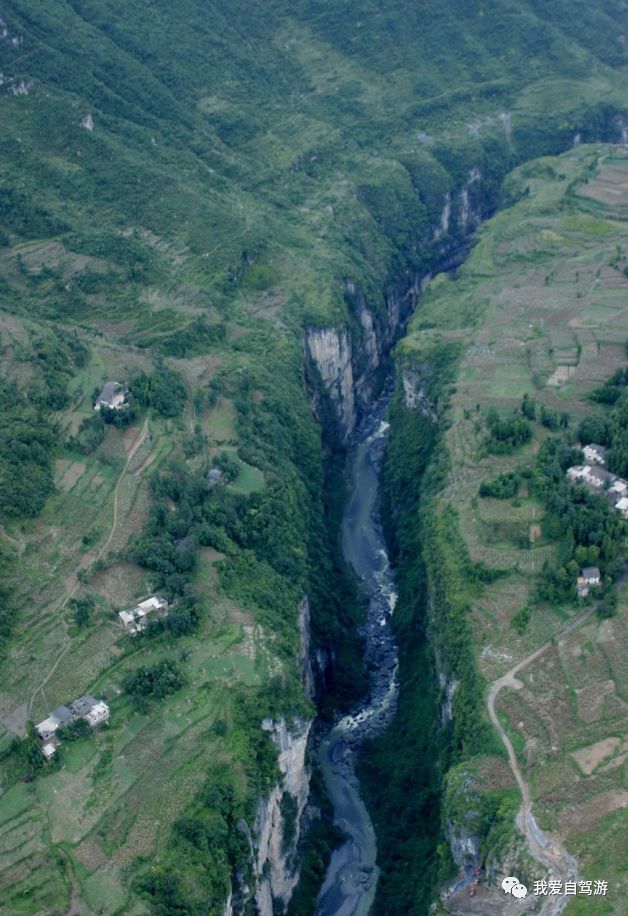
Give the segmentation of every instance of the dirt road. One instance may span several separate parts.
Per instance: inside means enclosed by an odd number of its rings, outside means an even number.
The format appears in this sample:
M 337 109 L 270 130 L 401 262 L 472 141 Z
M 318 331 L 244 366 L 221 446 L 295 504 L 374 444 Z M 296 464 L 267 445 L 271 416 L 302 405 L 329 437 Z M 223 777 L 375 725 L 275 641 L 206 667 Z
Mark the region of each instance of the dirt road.
M 490 718 L 507 750 L 510 766 L 522 796 L 522 806 L 517 817 L 517 825 L 525 835 L 529 849 L 534 858 L 551 871 L 551 877 L 562 882 L 578 880 L 578 867 L 576 861 L 557 840 L 545 834 L 538 826 L 532 813 L 532 804 L 528 785 L 523 776 L 511 742 L 500 722 L 495 709 L 496 698 L 502 689 L 506 687 L 516 690 L 523 688 L 522 682 L 516 679 L 516 674 L 534 661 L 553 645 L 587 620 L 594 612 L 594 608 L 590 608 L 566 624 L 554 637 L 518 663 L 505 674 L 494 682 L 490 689 L 487 700 L 487 705 Z M 570 898 L 562 896 L 547 897 L 540 912 L 544 916 L 558 916 L 563 910 Z

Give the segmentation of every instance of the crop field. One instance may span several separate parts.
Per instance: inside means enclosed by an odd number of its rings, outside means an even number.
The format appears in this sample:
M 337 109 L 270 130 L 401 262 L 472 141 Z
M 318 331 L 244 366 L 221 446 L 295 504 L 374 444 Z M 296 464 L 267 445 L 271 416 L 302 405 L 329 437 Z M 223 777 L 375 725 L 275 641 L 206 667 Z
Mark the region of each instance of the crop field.
M 515 497 L 500 499 L 479 496 L 480 484 L 505 473 L 533 467 L 540 444 L 552 433 L 539 422 L 540 407 L 567 414 L 568 430 L 597 409 L 587 396 L 625 362 L 628 333 L 628 221 L 628 154 L 622 150 L 593 151 L 583 148 L 561 157 L 521 169 L 530 195 L 479 230 L 479 241 L 455 284 L 439 277 L 411 323 L 408 347 L 420 350 L 442 326 L 443 339 L 466 340 L 448 410 L 451 422 L 446 435 L 452 470 L 441 498 L 453 505 L 471 559 L 507 574 L 486 585 L 473 603 L 473 631 L 479 667 L 488 684 L 547 642 L 549 648 L 516 675 L 521 687 L 500 692 L 497 705 L 532 791 L 535 814 L 543 828 L 561 837 L 580 858 L 586 876 L 595 879 L 608 869 L 618 895 L 626 895 L 626 877 L 617 858 L 605 854 L 604 848 L 626 833 L 628 758 L 628 590 L 622 585 L 617 616 L 603 621 L 596 614 L 557 643 L 553 637 L 578 609 L 574 606 L 549 607 L 534 596 L 541 572 L 554 562 L 560 545 L 545 536 L 543 505 L 530 495 L 525 477 L 520 479 Z M 518 413 L 525 394 L 537 404 L 532 440 L 509 454 L 490 454 L 485 415 L 492 406 L 502 418 Z M 524 611 L 527 623 L 520 630 L 512 622 Z M 586 912 L 570 904 L 568 912 Z
M 110 723 L 91 735 L 61 745 L 58 765 L 29 785 L 16 781 L 0 760 L 0 778 L 7 787 L 0 802 L 0 879 L 3 913 L 49 912 L 47 899 L 71 900 L 88 913 L 147 913 L 147 906 L 129 895 L 129 873 L 141 862 L 165 851 L 173 823 L 198 794 L 213 760 L 231 757 L 230 738 L 216 741 L 212 729 L 218 719 L 230 725 L 235 688 L 255 688 L 283 671 L 267 634 L 244 606 L 237 606 L 218 589 L 218 566 L 225 554 L 203 547 L 194 586 L 202 597 L 204 614 L 200 631 L 192 636 L 148 642 L 135 641 L 121 626 L 116 613 L 152 591 L 150 574 L 134 563 L 133 544 L 146 525 L 152 501 L 149 482 L 152 473 L 181 458 L 183 441 L 199 422 L 207 445 L 190 465 L 198 469 L 213 455 L 225 450 L 236 456 L 235 407 L 223 397 L 212 408 L 202 403 L 197 416 L 190 406 L 182 419 L 164 419 L 154 414 L 122 431 L 108 426 L 103 442 L 90 454 L 60 448 L 54 467 L 56 490 L 37 521 L 6 521 L 4 530 L 19 552 L 20 565 L 14 593 L 21 614 L 0 682 L 0 749 L 8 749 L 13 736 L 24 736 L 28 722 L 39 722 L 53 708 L 88 692 L 106 699 L 111 709 Z M 133 373 L 151 370 L 145 353 L 114 340 L 96 338 L 87 364 L 70 380 L 70 404 L 57 418 L 66 436 L 75 435 L 82 421 L 92 416 L 92 392 L 111 376 L 125 382 Z M 173 697 L 154 702 L 143 713 L 135 710 L 121 687 L 125 672 L 172 657 L 185 657 L 186 683 Z M 203 390 L 218 362 L 208 357 L 173 361 L 188 383 Z M 264 473 L 256 467 L 239 460 L 240 470 L 232 485 L 233 492 L 245 495 L 265 487 Z M 27 320 L 6 316 L 0 330 L 4 342 L 27 346 L 33 329 Z M 94 601 L 88 627 L 76 626 L 71 600 L 88 596 Z M 12 379 L 29 363 L 10 362 L 2 367 Z

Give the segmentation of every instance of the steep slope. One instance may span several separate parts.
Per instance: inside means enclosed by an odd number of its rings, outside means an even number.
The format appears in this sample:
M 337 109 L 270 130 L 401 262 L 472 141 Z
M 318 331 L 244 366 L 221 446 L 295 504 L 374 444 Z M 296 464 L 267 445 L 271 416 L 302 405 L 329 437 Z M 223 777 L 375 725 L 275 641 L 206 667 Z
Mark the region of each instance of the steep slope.
M 355 599 L 335 556 L 342 444 L 376 387 L 378 372 L 429 271 L 458 259 L 472 229 L 498 203 L 500 181 L 515 162 L 587 139 L 622 137 L 628 9 L 620 2 L 562 4 L 520 3 L 366 3 L 358 14 L 350 3 L 152 2 L 5 2 L 0 12 L 0 257 L 2 566 L 7 585 L 1 632 L 6 658 L 0 686 L 4 788 L 0 801 L 7 907 L 18 913 L 101 907 L 104 912 L 143 912 L 161 905 L 220 913 L 227 898 L 236 913 L 252 898 L 268 913 L 274 894 L 286 903 L 297 873 L 291 863 L 307 781 L 302 744 L 314 709 L 302 691 L 299 658 L 308 639 L 304 595 L 310 597 L 315 664 L 335 703 L 349 704 L 363 686 Z M 113 710 L 110 729 L 64 742 L 56 763 L 44 771 L 27 723 L 89 690 L 106 696 Z M 135 641 L 120 629 L 116 613 L 157 588 L 166 593 L 177 614 L 167 627 Z M 185 683 L 168 697 L 132 697 L 127 688 L 135 668 L 156 668 L 166 659 L 180 665 Z M 111 378 L 130 385 L 133 415 L 105 426 L 94 417 L 92 392 Z M 216 463 L 224 473 L 222 485 L 211 488 L 205 474 Z
M 442 724 L 437 740 L 443 774 L 442 816 L 456 867 L 482 865 L 490 882 L 507 869 L 531 889 L 548 874 L 559 881 L 609 882 L 599 912 L 622 912 L 625 876 L 620 851 L 626 831 L 623 738 L 627 718 L 620 646 L 625 642 L 626 598 L 623 571 L 626 553 L 626 524 L 605 498 L 563 485 L 565 468 L 579 458 L 578 443 L 586 444 L 591 430 L 617 421 L 591 394 L 626 361 L 625 189 L 628 166 L 624 150 L 584 148 L 525 166 L 508 179 L 522 199 L 481 228 L 475 249 L 455 280 L 440 277 L 431 284 L 398 351 L 399 366 L 421 384 L 441 418 L 439 435 L 419 405 L 399 400 L 397 432 L 389 462 L 391 509 L 414 535 L 422 559 L 401 552 L 400 571 L 409 584 L 424 575 L 428 602 L 415 610 L 415 620 L 424 616 L 441 683 Z M 406 478 L 400 446 L 411 435 L 431 438 L 434 450 L 422 488 Z M 465 887 L 446 900 L 448 913 L 474 912 L 473 906 L 504 906 L 502 892 L 480 888 L 476 902 L 469 901 Z M 605 584 L 603 594 L 577 598 L 576 578 L 587 561 L 601 564 Z M 585 912 L 589 903 L 579 883 L 571 895 L 544 900 L 544 912 Z M 511 445 L 495 438 L 492 416 L 530 430 L 527 438 Z M 525 837 L 508 830 L 518 806 Z M 516 792 L 504 768 L 504 745 L 516 780 Z M 424 793 L 433 788 L 425 776 Z

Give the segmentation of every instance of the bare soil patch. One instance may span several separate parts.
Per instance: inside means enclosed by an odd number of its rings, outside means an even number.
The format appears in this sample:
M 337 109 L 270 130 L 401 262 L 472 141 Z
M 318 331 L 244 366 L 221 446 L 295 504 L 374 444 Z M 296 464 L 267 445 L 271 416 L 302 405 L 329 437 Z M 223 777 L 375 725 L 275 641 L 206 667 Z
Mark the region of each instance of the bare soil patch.
M 615 737 L 608 737 L 580 750 L 571 752 L 571 756 L 575 759 L 583 773 L 588 776 L 596 769 L 598 765 L 613 753 L 617 749 L 621 742 L 619 738 Z
M 540 540 L 542 536 L 542 529 L 540 525 L 531 525 L 529 531 L 529 538 L 531 543 L 535 543 L 535 541 Z
M 561 831 L 565 837 L 589 830 L 597 824 L 604 817 L 614 811 L 628 806 L 628 792 L 624 790 L 615 790 L 600 794 L 588 802 L 578 804 L 574 809 L 565 811 L 561 817 Z

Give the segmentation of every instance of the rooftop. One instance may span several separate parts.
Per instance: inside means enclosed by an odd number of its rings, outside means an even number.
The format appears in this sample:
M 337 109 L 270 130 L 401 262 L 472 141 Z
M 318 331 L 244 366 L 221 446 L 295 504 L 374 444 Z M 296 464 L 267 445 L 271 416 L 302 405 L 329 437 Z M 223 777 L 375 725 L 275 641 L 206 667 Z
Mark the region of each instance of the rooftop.
M 90 695 L 81 697 L 73 702 L 70 707 L 75 716 L 82 717 L 86 715 L 98 702 L 95 698 Z
M 591 567 L 585 567 L 581 569 L 582 576 L 586 579 L 596 579 L 601 577 L 600 569 L 596 565 Z
M 64 705 L 60 705 L 54 709 L 51 713 L 51 718 L 57 719 L 59 723 L 65 724 L 73 720 L 74 717 L 72 711 L 68 707 Z

